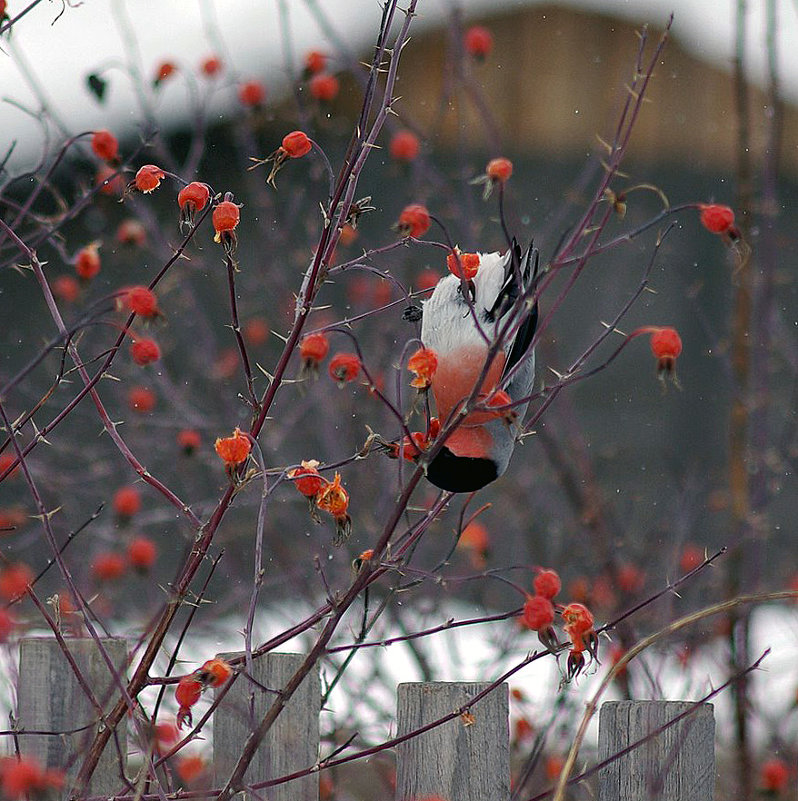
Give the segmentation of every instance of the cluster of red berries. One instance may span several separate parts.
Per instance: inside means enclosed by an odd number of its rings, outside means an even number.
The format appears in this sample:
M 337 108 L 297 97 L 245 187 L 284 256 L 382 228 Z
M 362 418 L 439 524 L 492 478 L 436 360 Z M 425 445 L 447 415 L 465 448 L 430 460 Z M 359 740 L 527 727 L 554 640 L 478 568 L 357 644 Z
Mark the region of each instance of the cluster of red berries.
M 203 692 L 209 688 L 217 688 L 223 686 L 232 675 L 233 669 L 227 662 L 219 658 L 215 658 L 205 662 L 200 668 L 180 679 L 176 687 L 175 696 L 179 708 L 177 716 L 177 722 L 178 728 L 182 728 L 184 724 L 192 725 L 192 716 L 191 709 L 199 700 Z
M 541 643 L 554 653 L 560 646 L 554 627 L 555 610 L 560 613 L 570 644 L 567 674 L 569 680 L 580 674 L 585 664 L 584 652 L 587 651 L 597 660 L 597 639 L 594 629 L 594 621 L 592 613 L 582 603 L 571 603 L 565 606 L 559 604 L 555 605 L 553 600 L 561 590 L 561 581 L 557 572 L 551 569 L 539 568 L 533 582 L 534 594 L 528 596 L 523 609 L 522 622 L 524 626 L 537 632 Z
M 317 509 L 329 513 L 333 518 L 336 525 L 336 535 L 334 541 L 335 546 L 341 545 L 349 536 L 351 532 L 351 519 L 348 514 L 349 500 L 349 494 L 342 484 L 340 474 L 336 472 L 332 482 L 322 476 L 318 470 L 319 462 L 315 460 L 303 460 L 298 467 L 288 472 L 287 477 L 293 481 L 297 490 L 309 500 L 311 515 L 315 518 Z

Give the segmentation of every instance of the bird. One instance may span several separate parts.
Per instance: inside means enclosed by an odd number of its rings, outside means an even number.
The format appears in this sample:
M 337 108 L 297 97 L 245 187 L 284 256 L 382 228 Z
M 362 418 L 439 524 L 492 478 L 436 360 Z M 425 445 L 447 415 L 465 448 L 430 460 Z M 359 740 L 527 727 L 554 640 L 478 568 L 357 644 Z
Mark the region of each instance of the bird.
M 530 351 L 538 320 L 538 303 L 530 298 L 519 308 L 515 304 L 518 297 L 528 295 L 537 278 L 539 266 L 539 252 L 532 241 L 524 254 L 514 238 L 506 253 L 479 253 L 479 267 L 473 278 L 467 281 L 454 273 L 441 278 L 422 308 L 421 342 L 436 353 L 438 362 L 430 387 L 441 424 L 445 425 L 449 417 L 472 392 L 484 366 L 489 345 L 512 316 L 516 315 L 506 347 L 497 352 L 480 390 L 483 399 L 499 388 L 503 388 L 514 402 L 531 395 L 535 373 L 534 349 Z M 514 406 L 511 421 L 485 412 L 470 412 L 449 436 L 438 453 L 426 466 L 426 478 L 440 489 L 458 493 L 478 490 L 500 477 L 507 469 L 529 401 Z M 463 293 L 464 288 L 471 298 L 473 314 Z M 504 378 L 517 365 L 517 369 L 503 387 Z

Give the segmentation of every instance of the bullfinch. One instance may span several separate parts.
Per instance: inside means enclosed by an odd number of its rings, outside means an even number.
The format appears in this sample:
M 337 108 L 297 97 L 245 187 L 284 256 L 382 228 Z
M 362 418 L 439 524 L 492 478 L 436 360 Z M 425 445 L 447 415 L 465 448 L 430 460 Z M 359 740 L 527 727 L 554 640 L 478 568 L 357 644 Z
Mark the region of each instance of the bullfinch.
M 538 320 L 538 309 L 533 294 L 539 263 L 539 251 L 531 244 L 524 255 L 514 239 L 508 252 L 479 254 L 479 267 L 474 277 L 467 281 L 455 274 L 447 275 L 438 282 L 430 298 L 423 305 L 421 337 L 424 347 L 434 350 L 439 361 L 430 385 L 438 415 L 443 426 L 472 393 L 482 371 L 491 345 L 502 335 L 506 338 L 497 351 L 479 391 L 478 399 L 483 401 L 502 388 L 512 401 L 521 401 L 532 393 L 535 369 L 534 351 L 530 348 Z M 426 476 L 436 487 L 453 492 L 470 492 L 484 487 L 506 472 L 521 427 L 528 402 L 521 402 L 505 415 L 482 411 L 470 412 L 449 436 L 441 450 L 426 466 Z

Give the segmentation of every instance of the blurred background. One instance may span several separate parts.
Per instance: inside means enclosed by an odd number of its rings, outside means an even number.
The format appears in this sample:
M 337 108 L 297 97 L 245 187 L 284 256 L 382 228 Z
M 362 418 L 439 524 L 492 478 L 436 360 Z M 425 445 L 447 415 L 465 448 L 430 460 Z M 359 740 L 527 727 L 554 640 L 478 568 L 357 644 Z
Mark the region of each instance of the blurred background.
M 375 632 L 408 631 L 438 622 L 448 608 L 461 617 L 520 607 L 537 565 L 557 568 L 570 599 L 584 601 L 605 622 L 725 546 L 730 553 L 688 585 L 626 621 L 612 637 L 620 650 L 688 610 L 733 594 L 796 586 L 796 324 L 798 116 L 798 9 L 789 2 L 437 2 L 422 0 L 400 65 L 394 110 L 363 170 L 358 191 L 375 207 L 338 245 L 335 271 L 307 328 L 349 324 L 370 371 L 389 398 L 409 404 L 401 354 L 418 329 L 401 318 L 411 292 L 426 289 L 445 271 L 443 250 L 421 242 L 395 249 L 392 225 L 408 203 L 425 203 L 465 251 L 504 249 L 496 202 L 470 183 L 499 154 L 513 159 L 514 171 L 505 196 L 509 230 L 523 242 L 535 239 L 546 265 L 578 221 L 602 175 L 602 141 L 612 140 L 635 73 L 644 25 L 649 55 L 674 10 L 672 34 L 656 68 L 614 191 L 626 191 L 626 211 L 611 221 L 603 237 L 635 236 L 593 259 L 546 326 L 537 354 L 541 393 L 598 337 L 636 291 L 653 257 L 648 287 L 617 326 L 624 334 L 644 325 L 674 325 L 685 343 L 676 367 L 680 387 L 661 383 L 645 337 L 634 341 L 607 369 L 560 394 L 516 452 L 508 473 L 469 502 L 456 496 L 412 556 L 413 602 L 395 602 L 397 583 L 372 591 L 387 609 Z M 238 311 L 261 393 L 293 319 L 295 296 L 319 235 L 328 179 L 316 155 L 285 165 L 272 189 L 252 160 L 272 154 L 287 132 L 300 127 L 322 146 L 337 173 L 359 113 L 380 10 L 373 2 L 87 2 L 77 5 L 39 4 L 2 35 L 2 211 L 8 221 L 42 185 L 20 235 L 36 242 L 54 288 L 68 323 L 91 319 L 79 335 L 85 360 L 99 357 L 119 333 L 112 292 L 151 280 L 179 243 L 177 183 L 171 180 L 150 196 L 95 193 L 100 164 L 85 137 L 58 156 L 69 136 L 104 127 L 118 136 L 126 182 L 143 163 L 155 163 L 185 181 L 200 180 L 243 203 L 238 238 Z M 227 481 L 212 445 L 249 418 L 220 250 L 206 225 L 157 290 L 163 315 L 146 328 L 162 347 L 163 360 L 144 369 L 120 357 L 100 391 L 134 454 L 205 519 Z M 134 632 L 164 599 L 144 590 L 155 580 L 166 585 L 192 545 L 193 534 L 163 499 L 135 479 L 84 400 L 51 442 L 29 459 L 64 538 L 104 507 L 73 546 L 76 572 L 99 614 Z M 266 518 L 265 610 L 293 596 L 299 609 L 323 596 L 318 563 L 333 587 L 351 580 L 351 560 L 374 543 L 399 488 L 398 463 L 376 453 L 341 468 L 351 498 L 353 534 L 341 550 L 331 547 L 331 525 L 312 521 L 305 500 L 288 485 L 275 493 Z M 363 384 L 337 389 L 323 367 L 319 379 L 284 387 L 260 441 L 267 467 L 280 468 L 313 457 L 326 464 L 351 459 L 364 444 L 368 427 L 393 440 L 400 434 L 394 418 Z M 614 690 L 621 697 L 665 694 L 671 677 L 681 676 L 680 695 L 692 697 L 754 658 L 752 621 L 747 615 L 701 626 L 667 647 L 668 681 L 648 661 L 632 667 Z M 252 543 L 260 493 L 242 491 L 215 539 L 213 557 L 225 551 L 211 582 L 212 611 L 199 615 L 194 630 L 227 648 L 252 585 Z M 5 386 L 55 333 L 49 314 L 11 242 L 3 243 L 1 380 Z M 758 738 L 749 759 L 749 798 L 763 752 L 795 758 L 795 607 L 782 607 L 766 629 L 782 633 L 789 649 L 771 664 L 780 677 L 777 713 L 773 693 L 751 689 L 750 717 Z M 535 646 L 513 628 L 488 638 L 474 665 L 456 646 L 412 646 L 401 664 L 415 678 L 484 677 L 491 665 Z M 0 512 L 13 530 L 1 541 L 6 558 L 41 565 L 48 555 L 19 475 L 0 485 Z M 706 231 L 694 207 L 643 230 L 667 206 L 713 202 L 735 208 L 742 246 Z M 155 542 L 159 558 L 144 572 L 107 577 L 97 571 L 97 556 L 121 551 L 138 536 Z M 32 408 L 51 387 L 61 359 L 54 350 L 7 397 L 14 417 Z M 74 260 L 81 247 L 99 242 L 103 270 L 90 281 L 76 282 Z M 62 381 L 33 418 L 39 428 L 67 402 L 75 388 Z M 132 515 L 114 503 L 115 492 L 132 485 L 140 501 Z M 352 692 L 367 674 L 390 686 L 377 660 L 353 672 Z M 328 728 L 331 741 L 363 722 L 342 713 Z M 616 334 L 593 355 L 589 368 L 602 365 L 623 339 Z M 576 707 L 564 704 L 555 743 L 565 743 Z M 569 277 L 563 273 L 540 303 L 544 317 Z M 425 484 L 412 501 L 426 509 L 438 494 Z M 459 520 L 490 504 L 458 541 Z M 293 617 L 282 605 L 261 636 Z M 731 710 L 720 734 L 735 754 Z M 385 722 L 392 699 L 363 714 Z M 43 593 L 64 592 L 54 573 L 43 580 Z M 332 334 L 332 351 L 352 349 L 345 336 Z M 194 449 L 178 438 L 188 429 L 200 437 Z

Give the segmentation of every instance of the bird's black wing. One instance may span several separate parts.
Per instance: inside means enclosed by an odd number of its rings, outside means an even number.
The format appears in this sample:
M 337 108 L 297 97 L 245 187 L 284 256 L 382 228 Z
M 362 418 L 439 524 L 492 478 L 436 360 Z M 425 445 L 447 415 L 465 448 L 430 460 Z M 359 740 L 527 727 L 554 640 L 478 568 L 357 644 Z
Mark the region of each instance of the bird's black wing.
M 517 241 L 513 238 L 512 247 L 512 255 L 507 262 L 505 283 L 491 311 L 492 314 L 502 314 L 512 306 L 519 294 L 518 277 L 519 273 L 523 290 L 527 290 L 537 277 L 539 269 L 539 251 L 534 246 L 532 241 L 523 257 Z M 538 321 L 538 304 L 536 300 L 518 330 L 504 368 L 504 375 L 517 364 L 527 351 L 535 333 Z M 514 269 L 513 261 L 519 265 L 518 272 Z

